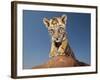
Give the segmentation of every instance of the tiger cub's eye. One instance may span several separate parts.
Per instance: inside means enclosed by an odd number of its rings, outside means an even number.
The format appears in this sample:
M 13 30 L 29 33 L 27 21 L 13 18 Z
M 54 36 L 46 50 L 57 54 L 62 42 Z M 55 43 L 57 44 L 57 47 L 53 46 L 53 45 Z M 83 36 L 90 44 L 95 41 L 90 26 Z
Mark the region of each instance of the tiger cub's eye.
M 61 33 L 65 32 L 64 31 L 64 28 L 60 27 L 58 31 Z
M 54 34 L 54 30 L 52 29 L 50 29 L 49 32 L 52 36 Z

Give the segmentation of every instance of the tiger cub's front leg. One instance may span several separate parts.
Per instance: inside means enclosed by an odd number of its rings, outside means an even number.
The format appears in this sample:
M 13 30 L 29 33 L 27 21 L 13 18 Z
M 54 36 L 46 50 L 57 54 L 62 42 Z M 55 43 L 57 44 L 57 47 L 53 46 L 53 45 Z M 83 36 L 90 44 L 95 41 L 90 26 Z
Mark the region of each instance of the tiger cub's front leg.
M 50 54 L 49 52 L 49 57 L 53 57 L 57 55 L 57 49 L 54 44 L 54 42 L 52 42 L 51 49 Z
M 58 50 L 58 55 L 65 55 L 65 53 L 64 53 L 67 45 L 67 41 L 65 39 L 65 42 L 64 40 Z

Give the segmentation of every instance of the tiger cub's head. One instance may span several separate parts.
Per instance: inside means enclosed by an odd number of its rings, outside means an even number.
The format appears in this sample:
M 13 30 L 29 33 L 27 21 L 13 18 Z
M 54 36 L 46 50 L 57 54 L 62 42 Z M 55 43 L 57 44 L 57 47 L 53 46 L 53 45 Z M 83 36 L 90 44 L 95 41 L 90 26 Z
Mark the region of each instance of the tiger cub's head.
M 54 17 L 51 19 L 44 18 L 43 21 L 50 34 L 53 41 L 56 42 L 62 42 L 65 38 L 66 28 L 66 24 L 67 16 L 65 15 L 63 15 L 59 17 Z

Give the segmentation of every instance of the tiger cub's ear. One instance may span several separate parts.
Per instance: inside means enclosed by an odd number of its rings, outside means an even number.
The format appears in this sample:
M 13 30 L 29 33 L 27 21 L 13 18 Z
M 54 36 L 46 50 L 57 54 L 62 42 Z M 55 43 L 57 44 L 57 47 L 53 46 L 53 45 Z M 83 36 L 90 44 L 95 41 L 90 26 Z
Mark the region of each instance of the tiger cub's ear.
M 64 24 L 66 24 L 67 16 L 65 14 L 61 16 L 61 19 Z
M 48 19 L 46 17 L 45 19 L 44 17 L 43 22 L 47 28 L 48 28 L 50 24 Z

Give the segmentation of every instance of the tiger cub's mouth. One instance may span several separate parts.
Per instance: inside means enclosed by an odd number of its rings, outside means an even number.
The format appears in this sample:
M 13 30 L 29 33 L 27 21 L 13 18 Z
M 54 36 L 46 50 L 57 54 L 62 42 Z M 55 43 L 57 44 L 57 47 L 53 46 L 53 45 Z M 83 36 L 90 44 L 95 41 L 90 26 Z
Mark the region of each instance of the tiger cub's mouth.
M 59 48 L 61 44 L 61 42 L 54 42 L 56 47 Z

